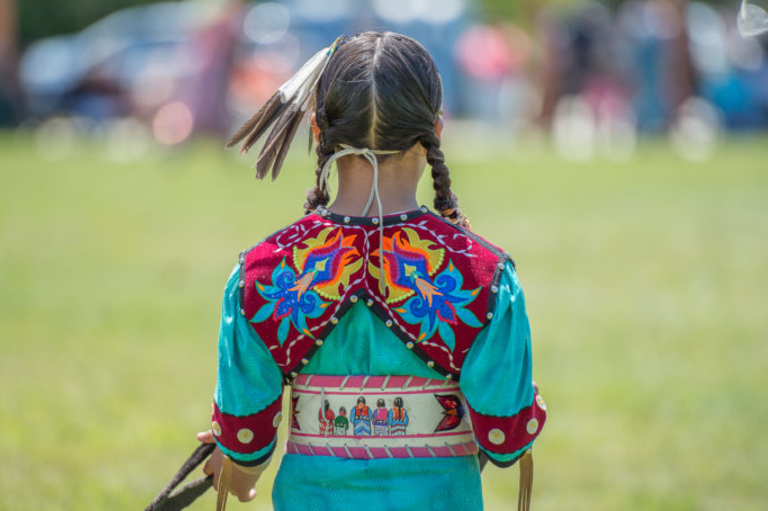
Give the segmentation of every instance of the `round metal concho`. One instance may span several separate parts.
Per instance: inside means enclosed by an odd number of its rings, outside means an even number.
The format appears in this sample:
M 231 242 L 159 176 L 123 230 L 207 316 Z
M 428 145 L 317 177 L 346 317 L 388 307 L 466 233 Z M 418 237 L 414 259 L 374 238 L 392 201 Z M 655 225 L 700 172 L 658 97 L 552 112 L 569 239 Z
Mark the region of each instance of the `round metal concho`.
M 273 427 L 277 428 L 281 422 L 282 420 L 282 414 L 279 410 L 274 417 L 272 423 Z
M 536 402 L 539 408 L 545 411 L 546 411 L 546 404 L 542 396 L 541 395 L 537 395 L 536 398 Z
M 254 437 L 254 433 L 250 429 L 244 428 L 238 431 L 237 435 L 238 441 L 243 444 L 247 444 L 252 441 Z
M 529 435 L 533 435 L 538 431 L 539 423 L 537 419 L 533 418 L 528 421 L 528 422 L 526 426 L 526 431 L 527 431 Z
M 215 436 L 221 436 L 222 432 L 222 431 L 221 427 L 217 421 L 213 421 L 211 427 L 212 431 Z
M 488 439 L 491 443 L 495 445 L 499 445 L 503 444 L 506 438 L 504 432 L 499 429 L 491 429 L 488 434 Z

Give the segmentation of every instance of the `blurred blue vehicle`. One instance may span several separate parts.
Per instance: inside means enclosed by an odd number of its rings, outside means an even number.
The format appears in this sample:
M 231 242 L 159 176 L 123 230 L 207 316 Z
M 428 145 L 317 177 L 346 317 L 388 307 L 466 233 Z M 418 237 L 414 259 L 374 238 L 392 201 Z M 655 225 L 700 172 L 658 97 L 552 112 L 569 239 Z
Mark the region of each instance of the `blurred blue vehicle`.
M 127 9 L 113 13 L 74 35 L 52 37 L 35 42 L 24 52 L 20 65 L 20 82 L 26 95 L 28 112 L 37 117 L 45 117 L 58 113 L 67 113 L 99 120 L 114 116 L 125 115 L 133 109 L 152 106 L 142 104 L 142 82 L 159 77 L 166 83 L 183 79 L 190 71 L 189 59 L 184 58 L 189 37 L 201 22 L 202 12 L 197 3 L 168 2 Z
M 350 35 L 372 29 L 402 32 L 422 42 L 434 57 L 443 77 L 445 110 L 454 116 L 470 114 L 471 102 L 462 96 L 463 72 L 456 58 L 456 43 L 475 17 L 468 0 L 284 0 L 269 2 L 230 3 L 222 6 L 190 1 L 158 3 L 115 12 L 74 35 L 47 38 L 31 45 L 23 55 L 20 67 L 20 80 L 27 99 L 27 110 L 33 117 L 41 119 L 56 115 L 75 116 L 98 123 L 113 118 L 133 117 L 153 127 L 169 124 L 181 112 L 192 121 L 190 130 L 226 134 L 244 117 L 250 115 L 312 54 L 342 34 Z

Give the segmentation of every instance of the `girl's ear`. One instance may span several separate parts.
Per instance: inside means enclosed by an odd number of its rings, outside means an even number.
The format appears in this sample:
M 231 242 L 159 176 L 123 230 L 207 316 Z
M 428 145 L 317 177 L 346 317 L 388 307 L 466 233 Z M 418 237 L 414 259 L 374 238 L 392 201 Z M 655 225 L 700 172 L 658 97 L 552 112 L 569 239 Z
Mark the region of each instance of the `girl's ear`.
M 442 115 L 440 115 L 435 122 L 435 127 L 434 125 L 435 133 L 436 137 L 440 140 L 442 132 L 444 124 L 444 123 Z
M 310 120 L 310 126 L 312 130 L 315 142 L 319 144 L 319 128 L 317 124 L 316 118 L 316 114 L 314 111 L 311 115 Z

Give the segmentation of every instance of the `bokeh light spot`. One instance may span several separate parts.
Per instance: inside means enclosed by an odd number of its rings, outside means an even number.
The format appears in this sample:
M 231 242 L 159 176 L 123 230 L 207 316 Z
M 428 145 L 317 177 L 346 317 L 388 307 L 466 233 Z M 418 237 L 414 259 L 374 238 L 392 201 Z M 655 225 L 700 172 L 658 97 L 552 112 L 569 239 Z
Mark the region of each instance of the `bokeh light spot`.
M 193 116 L 189 107 L 183 102 L 179 101 L 175 101 L 162 106 L 155 115 L 152 121 L 152 132 L 156 141 L 165 145 L 173 145 L 178 144 L 188 139 L 192 132 L 194 124 Z

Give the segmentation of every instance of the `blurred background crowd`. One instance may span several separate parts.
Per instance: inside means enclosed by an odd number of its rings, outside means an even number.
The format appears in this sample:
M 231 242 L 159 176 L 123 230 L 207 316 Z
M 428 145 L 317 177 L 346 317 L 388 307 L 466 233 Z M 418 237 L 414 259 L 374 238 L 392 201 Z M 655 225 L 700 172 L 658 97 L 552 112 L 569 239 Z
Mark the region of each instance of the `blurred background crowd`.
M 549 134 L 558 153 L 573 159 L 586 159 L 598 153 L 619 160 L 632 154 L 638 134 L 666 134 L 684 156 L 705 158 L 712 143 L 723 131 L 768 129 L 768 36 L 742 38 L 735 25 L 739 4 L 732 1 L 641 0 L 507 2 L 488 0 L 292 0 L 248 2 L 239 0 L 156 2 L 146 0 L 74 1 L 31 0 L 0 0 L 0 126 L 41 129 L 50 144 L 73 133 L 116 138 L 122 147 L 142 147 L 148 144 L 177 145 L 202 132 L 223 138 L 250 113 L 259 107 L 308 57 L 340 35 L 376 28 L 403 32 L 422 42 L 436 59 L 444 80 L 446 114 L 451 118 L 476 120 L 510 134 L 537 132 Z

